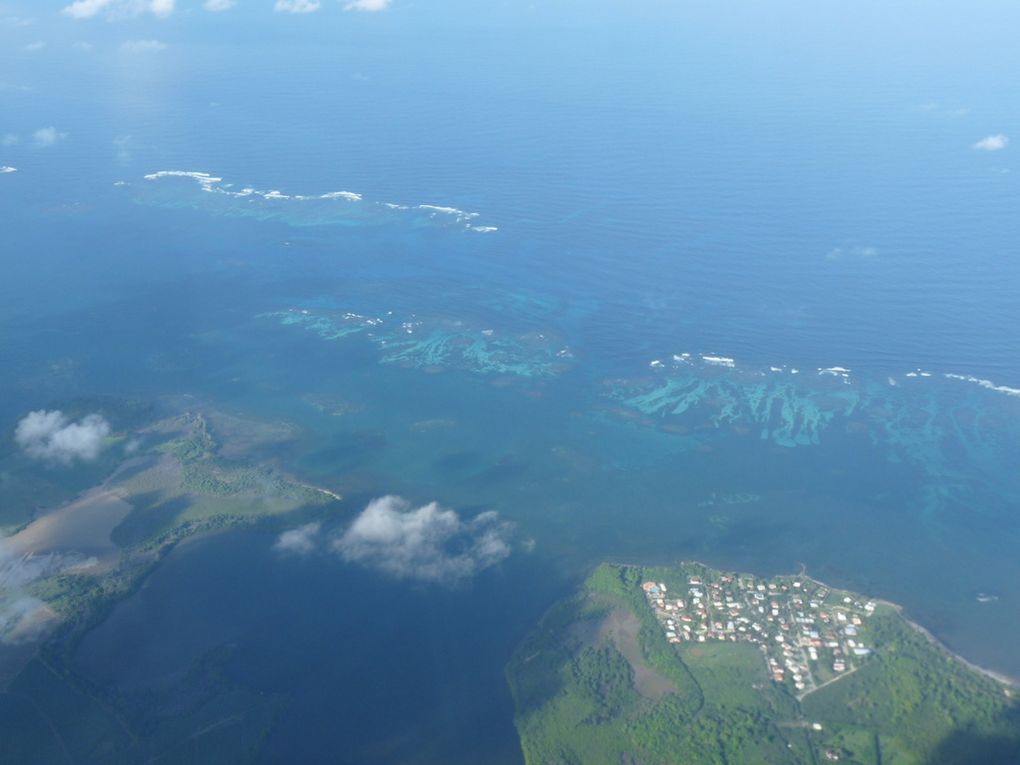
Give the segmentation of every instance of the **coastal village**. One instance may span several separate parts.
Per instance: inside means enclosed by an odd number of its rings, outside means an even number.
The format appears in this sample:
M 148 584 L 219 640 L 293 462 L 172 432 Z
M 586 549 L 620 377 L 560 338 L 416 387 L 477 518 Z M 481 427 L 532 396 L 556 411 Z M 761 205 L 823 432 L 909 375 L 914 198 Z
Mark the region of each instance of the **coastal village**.
M 770 676 L 774 682 L 787 685 L 800 698 L 855 671 L 872 652 L 867 639 L 867 619 L 875 612 L 876 602 L 858 599 L 850 593 L 835 591 L 804 576 L 764 579 L 748 575 L 724 574 L 701 568 L 685 567 L 685 581 L 682 587 L 668 587 L 664 582 L 646 581 L 641 586 L 669 643 L 748 642 L 760 647 Z

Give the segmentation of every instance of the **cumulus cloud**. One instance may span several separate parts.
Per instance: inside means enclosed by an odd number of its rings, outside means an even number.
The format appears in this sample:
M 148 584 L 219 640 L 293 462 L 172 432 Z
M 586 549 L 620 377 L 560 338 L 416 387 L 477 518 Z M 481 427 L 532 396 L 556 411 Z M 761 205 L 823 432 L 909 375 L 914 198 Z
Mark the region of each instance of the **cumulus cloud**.
M 113 4 L 113 0 L 76 0 L 61 11 L 72 18 L 81 19 L 92 18 Z
M 1007 136 L 1003 134 L 997 134 L 988 136 L 973 144 L 972 148 L 985 151 L 997 151 L 1005 149 L 1008 146 L 1009 140 Z
M 103 447 L 103 440 L 112 432 L 109 424 L 100 414 L 91 414 L 73 423 L 59 410 L 37 410 L 29 413 L 18 423 L 15 433 L 15 441 L 30 457 L 69 464 L 78 459 L 88 461 L 97 459 Z
M 132 40 L 124 42 L 121 46 L 121 51 L 133 54 L 159 52 L 166 49 L 166 44 L 158 40 L 152 39 L 147 40 Z
M 300 554 L 307 554 L 313 551 L 317 545 L 321 524 L 317 522 L 312 522 L 284 532 L 276 540 L 274 548 L 282 552 Z
M 448 584 L 456 584 L 505 559 L 511 552 L 510 543 L 511 525 L 501 520 L 496 512 L 485 512 L 465 522 L 455 511 L 443 508 L 434 502 L 415 508 L 405 498 L 386 496 L 372 501 L 343 534 L 333 542 L 332 547 L 344 560 L 377 569 L 396 578 Z
M 387 10 L 391 4 L 391 0 L 352 0 L 345 5 L 344 10 L 348 11 L 377 12 Z
M 19 142 L 19 138 L 16 134 L 8 133 L 3 135 L 0 139 L 0 145 L 7 147 L 17 144 Z
M 132 18 L 146 13 L 150 13 L 159 18 L 165 18 L 171 15 L 175 10 L 176 0 L 77 0 L 61 10 L 65 14 L 76 19 L 89 19 L 102 14 L 111 19 Z
M 164 18 L 172 14 L 175 9 L 175 0 L 151 0 L 149 7 L 150 12 L 157 16 L 157 17 Z
M 35 41 L 26 45 L 22 48 L 28 52 L 36 52 L 41 50 L 46 47 L 46 43 L 42 41 Z
M 205 0 L 203 7 L 206 10 L 212 12 L 222 12 L 230 9 L 236 5 L 236 0 Z
M 320 6 L 319 0 L 276 0 L 273 11 L 297 14 L 311 13 L 319 10 Z
M 59 132 L 54 126 L 40 128 L 33 133 L 33 142 L 36 147 L 43 148 L 49 147 L 65 139 L 68 134 L 64 132 Z

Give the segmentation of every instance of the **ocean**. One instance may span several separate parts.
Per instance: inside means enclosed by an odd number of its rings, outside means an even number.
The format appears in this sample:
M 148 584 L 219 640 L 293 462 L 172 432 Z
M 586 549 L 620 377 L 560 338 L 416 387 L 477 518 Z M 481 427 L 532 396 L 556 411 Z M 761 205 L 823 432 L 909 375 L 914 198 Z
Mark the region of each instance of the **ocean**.
M 544 611 L 598 560 L 663 563 L 687 558 L 760 575 L 794 571 L 903 605 L 906 613 L 972 662 L 1020 677 L 1012 635 L 1020 626 L 1020 454 L 1019 223 L 1015 147 L 984 151 L 974 144 L 1020 125 L 1020 54 L 1011 37 L 1020 13 L 1011 3 L 857 3 L 850 9 L 797 3 L 496 3 L 395 4 L 386 13 L 277 14 L 248 2 L 223 15 L 183 10 L 162 22 L 80 23 L 67 19 L 0 28 L 0 131 L 18 138 L 0 148 L 0 200 L 0 353 L 4 371 L 0 415 L 10 431 L 25 412 L 96 395 L 146 400 L 187 394 L 231 412 L 297 423 L 302 436 L 275 457 L 300 476 L 343 492 L 347 515 L 327 521 L 326 533 L 340 534 L 370 498 L 398 494 L 418 507 L 434 500 L 468 518 L 490 510 L 514 526 L 513 554 L 456 586 L 394 578 L 329 555 L 281 556 L 266 533 L 236 532 L 182 546 L 79 645 L 76 662 L 90 680 L 132 694 L 177 681 L 203 653 L 229 641 L 231 678 L 291 700 L 265 748 L 265 762 L 332 752 L 343 762 L 519 762 L 502 664 Z M 166 47 L 135 52 L 121 43 L 153 36 Z M 58 137 L 43 147 L 32 134 L 48 125 Z M 23 46 L 34 34 L 48 44 L 30 55 Z

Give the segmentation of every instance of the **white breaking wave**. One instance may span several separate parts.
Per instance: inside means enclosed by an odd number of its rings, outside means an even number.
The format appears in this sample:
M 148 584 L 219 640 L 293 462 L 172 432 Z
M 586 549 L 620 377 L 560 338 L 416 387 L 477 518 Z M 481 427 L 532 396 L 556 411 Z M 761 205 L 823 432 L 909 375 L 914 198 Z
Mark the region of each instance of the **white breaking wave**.
M 963 381 L 975 384 L 992 391 L 1015 397 L 1020 397 L 1020 388 L 1014 388 L 1002 385 L 997 385 L 992 381 L 971 376 L 948 373 L 944 375 L 947 378 Z
M 3 165 L 5 166 L 0 166 L 0 174 L 9 174 L 17 172 L 17 168 L 10 166 Z
M 329 192 L 319 195 L 286 194 L 279 190 L 264 191 L 251 187 L 245 187 L 238 191 L 232 190 L 233 184 L 223 184 L 223 178 L 204 172 L 180 170 L 162 170 L 143 176 L 146 181 L 156 181 L 166 178 L 184 178 L 194 180 L 204 192 L 236 198 L 260 198 L 267 201 L 288 201 L 333 200 L 352 203 L 361 203 L 365 201 L 361 194 L 346 190 Z M 369 204 L 395 211 L 405 211 L 418 210 L 435 219 L 449 218 L 453 223 L 463 224 L 466 229 L 480 233 L 492 233 L 499 229 L 494 226 L 473 225 L 472 221 L 479 217 L 479 213 L 461 210 L 455 207 L 429 204 L 405 205 L 389 202 L 370 202 Z
M 425 204 L 420 204 L 414 208 L 428 212 L 434 217 L 437 215 L 449 215 L 459 222 L 466 222 L 478 217 L 478 213 L 464 211 L 454 207 Z
M 335 192 L 332 192 L 321 195 L 321 199 L 337 199 L 342 198 L 351 201 L 362 201 L 363 199 L 362 195 L 357 193 L 346 191 L 339 191 Z
M 200 184 L 205 191 L 212 191 L 215 185 L 221 183 L 223 179 L 203 172 L 174 170 L 167 170 L 148 174 L 144 176 L 144 180 L 153 181 L 168 177 L 181 177 L 194 179 Z
M 703 364 L 735 369 L 737 365 L 732 357 L 703 354 L 693 358 L 691 353 L 672 354 L 671 359 L 673 363 L 671 368 L 676 369 L 683 365 L 691 366 L 699 358 Z M 1020 388 L 997 384 L 990 380 L 968 375 L 943 373 L 944 378 L 966 382 L 977 385 L 988 390 L 1020 399 Z M 840 366 L 817 368 L 817 375 L 837 378 L 845 384 L 851 384 L 851 369 Z M 933 372 L 919 368 L 903 374 L 903 378 L 918 379 L 932 378 L 936 376 Z M 775 374 L 785 373 L 796 375 L 800 373 L 799 368 L 771 365 L 767 367 L 768 372 Z M 661 359 L 653 359 L 647 364 L 650 369 L 664 369 L 668 365 Z M 899 383 L 896 377 L 890 376 L 885 379 L 890 387 L 898 387 Z M 755 374 L 764 375 L 765 371 L 759 371 Z
M 671 361 L 671 368 L 676 369 L 682 365 L 691 366 L 698 360 L 705 364 L 733 369 L 737 366 L 734 358 L 716 355 L 701 354 L 696 357 L 686 353 L 672 354 Z M 1020 399 L 1020 388 L 997 384 L 990 380 L 968 375 L 943 373 L 944 378 L 966 382 L 977 385 L 988 390 Z M 817 375 L 836 378 L 845 384 L 852 385 L 852 369 L 840 366 L 816 368 Z M 930 371 L 919 368 L 902 374 L 902 378 L 917 379 L 933 378 L 937 375 Z M 798 375 L 800 370 L 794 367 L 771 365 L 767 367 L 768 373 Z M 668 366 L 663 359 L 658 358 L 650 361 L 647 366 L 652 369 L 664 369 Z M 899 382 L 896 377 L 890 376 L 885 379 L 889 386 L 898 388 Z M 763 368 L 754 374 L 762 375 L 766 374 Z
M 684 366 L 696 366 L 698 362 L 707 366 L 713 366 L 737 370 L 738 365 L 734 357 L 711 354 L 700 354 L 694 355 L 687 352 L 672 354 L 670 367 L 675 369 Z M 772 364 L 771 365 L 752 370 L 748 370 L 743 367 L 738 368 L 747 374 L 749 372 L 760 376 L 768 374 L 781 374 L 798 375 L 802 371 L 795 367 Z M 840 366 L 817 368 L 817 375 L 835 377 L 843 383 L 848 385 L 852 384 L 851 369 Z M 648 365 L 651 369 L 662 369 L 668 365 L 661 358 L 651 360 Z M 918 371 L 919 375 L 930 376 L 930 373 Z
M 702 361 L 709 364 L 731 368 L 735 368 L 736 364 L 734 359 L 729 357 L 706 355 L 702 354 L 701 357 Z
M 849 383 L 850 375 L 851 370 L 840 366 L 835 366 L 827 368 L 819 368 L 817 371 L 819 375 L 825 375 L 841 378 L 845 383 Z
M 278 190 L 262 191 L 248 186 L 238 191 L 231 191 L 232 184 L 223 184 L 223 179 L 204 172 L 176 170 L 167 170 L 148 174 L 144 176 L 144 180 L 153 181 L 169 177 L 189 178 L 194 180 L 199 184 L 203 191 L 239 198 L 256 196 L 268 200 L 298 200 L 321 199 L 325 200 L 340 199 L 357 202 L 363 200 L 362 195 L 347 191 L 336 191 L 314 196 L 285 194 Z

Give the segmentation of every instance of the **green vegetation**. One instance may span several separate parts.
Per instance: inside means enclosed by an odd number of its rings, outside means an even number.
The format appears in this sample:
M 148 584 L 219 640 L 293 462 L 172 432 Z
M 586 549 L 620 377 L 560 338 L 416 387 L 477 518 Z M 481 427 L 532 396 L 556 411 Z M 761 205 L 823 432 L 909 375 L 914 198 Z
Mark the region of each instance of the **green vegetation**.
M 134 589 L 153 566 L 180 541 L 194 534 L 262 521 L 303 509 L 314 509 L 334 500 L 335 495 L 298 483 L 266 466 L 248 461 L 247 453 L 288 431 L 281 426 L 253 422 L 215 412 L 175 416 L 140 425 L 135 441 L 144 445 L 126 458 L 104 464 L 108 476 L 93 487 L 128 503 L 132 507 L 126 517 L 97 513 L 96 537 L 108 536 L 115 547 L 95 568 L 65 571 L 28 583 L 26 593 L 42 601 L 60 616 L 62 627 L 47 649 L 55 666 L 62 665 L 56 646 L 72 646 L 78 635 L 101 618 L 110 605 Z M 208 422 L 222 422 L 229 441 L 219 444 Z M 33 548 L 46 550 L 47 537 L 34 537 Z
M 134 446 L 126 456 L 122 449 L 110 447 L 102 460 L 71 476 L 66 486 L 37 493 L 59 505 L 88 487 L 131 505 L 128 514 L 95 512 L 94 538 L 112 541 L 87 567 L 67 570 L 27 582 L 20 593 L 43 602 L 59 617 L 59 625 L 33 653 L 22 650 L 6 670 L 0 690 L 0 762 L 70 762 L 115 763 L 152 762 L 225 763 L 251 762 L 286 700 L 251 689 L 229 675 L 230 649 L 224 645 L 198 661 L 183 684 L 158 692 L 159 698 L 127 697 L 116 689 L 97 687 L 75 671 L 74 654 L 81 636 L 104 619 L 113 606 L 141 586 L 149 572 L 182 540 L 200 533 L 250 524 L 282 525 L 284 514 L 317 513 L 337 495 L 301 484 L 255 458 L 259 449 L 292 433 L 286 425 L 257 423 L 213 411 L 136 423 Z M 38 527 L 28 525 L 38 508 L 26 508 L 10 516 L 30 533 Z M 9 489 L 1 467 L 22 459 L 14 452 L 0 456 L 0 492 Z M 36 532 L 32 545 L 44 552 L 51 538 Z M 18 478 L 27 495 L 46 484 Z
M 1010 689 L 966 666 L 906 622 L 892 607 L 880 605 L 867 625 L 867 637 L 875 652 L 855 670 L 798 699 L 787 683 L 773 680 L 762 648 L 749 642 L 711 641 L 670 644 L 640 585 L 647 580 L 665 583 L 671 592 L 684 592 L 693 568 L 661 569 L 603 565 L 595 570 L 575 596 L 554 607 L 512 659 L 506 671 L 517 709 L 516 721 L 527 765 L 716 764 L 820 763 L 834 761 L 867 765 L 936 765 L 972 762 L 975 750 L 989 763 L 1020 762 L 1020 722 Z M 636 641 L 620 625 L 637 626 Z M 698 566 L 705 580 L 719 574 Z M 770 580 L 779 585 L 790 577 Z
M 167 441 L 155 447 L 154 451 L 167 453 L 183 463 L 193 460 L 203 460 L 212 457 L 216 450 L 216 443 L 209 430 L 206 418 L 201 415 L 195 415 L 188 424 L 186 421 L 186 428 L 180 436 Z
M 572 663 L 573 679 L 581 691 L 584 699 L 595 708 L 596 712 L 586 722 L 597 724 L 613 720 L 636 701 L 636 693 L 633 688 L 633 672 L 625 657 L 609 642 L 598 647 L 589 646 L 584 648 Z
M 988 737 L 1013 736 L 1020 742 L 1020 729 L 1009 721 L 1010 708 L 1002 685 L 975 671 L 937 647 L 925 636 L 913 628 L 889 606 L 877 612 L 872 628 L 876 649 L 874 658 L 862 666 L 861 670 L 804 699 L 804 712 L 811 717 L 830 721 L 834 741 L 825 743 L 852 753 L 863 763 L 873 762 L 910 764 L 947 761 L 945 737 L 953 731 L 970 731 Z M 1016 746 L 1013 762 L 1020 761 L 1020 745 Z M 877 747 L 880 759 L 873 753 Z
M 145 462 L 115 482 L 135 509 L 113 532 L 112 539 L 123 547 L 144 544 L 163 544 L 168 536 L 178 536 L 181 528 L 217 528 L 293 511 L 301 507 L 322 505 L 331 499 L 327 494 L 294 482 L 265 465 L 249 463 L 235 441 L 258 445 L 251 431 L 260 426 L 251 423 L 245 431 L 237 418 L 230 418 L 232 442 L 220 445 L 213 434 L 207 417 L 197 413 L 158 423 L 150 430 L 163 438 L 144 455 Z M 228 459 L 221 455 L 226 451 L 239 456 Z

